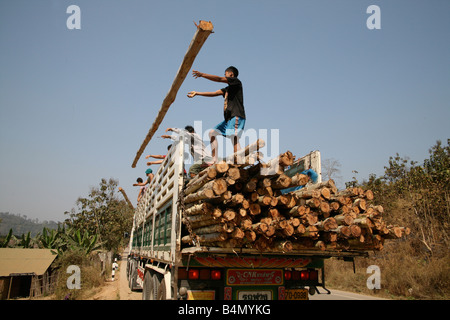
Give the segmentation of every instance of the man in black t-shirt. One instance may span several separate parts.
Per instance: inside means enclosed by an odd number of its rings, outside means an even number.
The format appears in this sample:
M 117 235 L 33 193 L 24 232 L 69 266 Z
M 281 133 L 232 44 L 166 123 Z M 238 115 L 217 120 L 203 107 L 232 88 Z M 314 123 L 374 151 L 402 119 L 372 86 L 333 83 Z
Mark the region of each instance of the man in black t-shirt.
M 193 69 L 193 76 L 196 78 L 202 77 L 211 81 L 227 83 L 228 86 L 214 92 L 200 92 L 192 91 L 188 93 L 188 97 L 192 98 L 197 95 L 209 97 L 222 96 L 224 97 L 224 120 L 211 130 L 209 134 L 211 143 L 213 161 L 217 162 L 218 157 L 217 152 L 217 147 L 218 145 L 216 137 L 219 134 L 231 138 L 234 148 L 234 152 L 236 152 L 240 149 L 239 138 L 245 125 L 245 118 L 246 120 L 243 98 L 243 90 L 241 81 L 237 78 L 239 73 L 235 67 L 231 66 L 225 70 L 225 75 L 224 77 L 202 73 Z

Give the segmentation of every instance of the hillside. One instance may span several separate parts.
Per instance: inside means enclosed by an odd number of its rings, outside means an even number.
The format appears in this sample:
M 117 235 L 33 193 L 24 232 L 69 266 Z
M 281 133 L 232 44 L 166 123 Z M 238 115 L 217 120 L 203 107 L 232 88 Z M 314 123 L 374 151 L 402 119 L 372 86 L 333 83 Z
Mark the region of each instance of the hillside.
M 42 232 L 43 228 L 45 227 L 49 229 L 57 229 L 58 225 L 58 222 L 52 221 L 46 221 L 41 222 L 37 219 L 30 219 L 26 217 L 28 216 L 17 214 L 12 214 L 8 212 L 0 212 L 0 236 L 5 236 L 9 231 L 12 227 L 14 236 L 20 236 L 29 232 L 31 232 L 31 236 L 35 237 L 37 233 Z

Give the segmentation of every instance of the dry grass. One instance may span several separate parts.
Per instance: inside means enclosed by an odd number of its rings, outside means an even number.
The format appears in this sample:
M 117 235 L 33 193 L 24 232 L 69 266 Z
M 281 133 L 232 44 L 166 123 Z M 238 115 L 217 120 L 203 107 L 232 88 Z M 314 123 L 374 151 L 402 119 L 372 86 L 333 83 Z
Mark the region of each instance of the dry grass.
M 63 257 L 60 258 L 59 265 L 59 275 L 54 296 L 51 298 L 57 300 L 84 300 L 89 298 L 99 292 L 105 281 L 104 277 L 101 273 L 101 269 L 95 260 L 82 254 L 75 252 L 66 252 Z M 81 281 L 81 289 L 68 289 L 67 284 L 67 280 L 71 275 L 70 273 L 66 273 L 67 267 L 71 265 L 76 265 L 80 267 Z
M 445 241 L 425 241 L 429 238 L 424 238 L 420 228 L 422 225 L 409 202 L 403 199 L 390 203 L 390 209 L 386 214 L 385 219 L 391 223 L 410 227 L 412 232 L 407 238 L 399 240 L 386 240 L 383 250 L 371 253 L 368 258 L 357 258 L 355 264 L 357 273 L 353 273 L 353 263 L 331 258 L 325 261 L 326 281 L 327 286 L 333 288 L 393 299 L 444 300 L 450 299 L 450 251 Z M 381 290 L 368 290 L 366 282 L 370 274 L 366 273 L 367 267 L 371 265 L 377 265 L 381 272 Z M 438 225 L 434 221 L 429 225 Z M 438 230 L 435 234 L 439 240 Z

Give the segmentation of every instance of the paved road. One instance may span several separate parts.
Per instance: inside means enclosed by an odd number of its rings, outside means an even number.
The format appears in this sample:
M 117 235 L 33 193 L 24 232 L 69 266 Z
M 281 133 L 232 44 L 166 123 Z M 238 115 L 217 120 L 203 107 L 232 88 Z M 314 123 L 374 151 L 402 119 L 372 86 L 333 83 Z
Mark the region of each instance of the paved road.
M 364 295 L 355 293 L 338 290 L 333 289 L 329 289 L 331 292 L 331 294 L 317 294 L 310 296 L 312 295 L 309 296 L 310 300 L 386 300 L 386 299 L 373 296 Z M 327 293 L 323 289 L 319 289 L 321 293 L 322 292 Z

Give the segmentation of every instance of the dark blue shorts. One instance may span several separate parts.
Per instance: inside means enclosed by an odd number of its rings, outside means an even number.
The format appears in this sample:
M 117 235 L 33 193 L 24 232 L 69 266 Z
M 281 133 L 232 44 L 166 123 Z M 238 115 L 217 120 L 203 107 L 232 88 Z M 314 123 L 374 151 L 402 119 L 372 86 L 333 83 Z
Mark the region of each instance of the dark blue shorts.
M 238 117 L 233 117 L 233 118 L 227 121 L 225 120 L 220 123 L 216 126 L 213 129 L 219 132 L 225 137 L 236 136 L 240 137 L 244 128 L 246 120 L 242 118 Z

